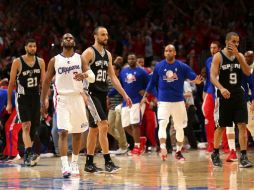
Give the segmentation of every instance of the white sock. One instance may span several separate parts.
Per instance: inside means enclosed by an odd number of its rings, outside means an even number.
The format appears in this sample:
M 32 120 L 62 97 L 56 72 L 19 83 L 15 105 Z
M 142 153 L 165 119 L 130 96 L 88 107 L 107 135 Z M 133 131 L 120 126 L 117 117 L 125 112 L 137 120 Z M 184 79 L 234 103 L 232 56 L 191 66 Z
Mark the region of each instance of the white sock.
M 177 152 L 182 150 L 183 145 L 178 145 L 178 144 L 177 142 L 176 148 L 176 152 Z
M 78 159 L 79 155 L 76 155 L 72 153 L 72 162 L 78 162 Z
M 68 157 L 66 156 L 61 156 L 62 166 L 67 166 L 68 164 Z
M 135 143 L 135 147 L 136 145 L 139 149 L 140 146 L 140 143 Z
M 236 150 L 235 145 L 235 139 L 228 139 L 228 143 L 230 151 L 231 150 Z

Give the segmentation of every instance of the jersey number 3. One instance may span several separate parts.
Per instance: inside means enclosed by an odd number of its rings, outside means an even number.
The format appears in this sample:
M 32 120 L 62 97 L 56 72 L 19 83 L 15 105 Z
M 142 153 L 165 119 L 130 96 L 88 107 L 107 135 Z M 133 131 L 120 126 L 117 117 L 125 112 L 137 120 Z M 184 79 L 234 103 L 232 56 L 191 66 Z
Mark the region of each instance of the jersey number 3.
M 101 70 L 101 69 L 97 71 L 97 74 L 96 81 L 100 81 L 105 82 L 106 80 L 107 75 L 107 71 L 105 70 Z
M 27 87 L 30 87 L 28 88 L 33 87 L 37 86 L 37 77 L 33 78 L 28 78 L 27 81 Z

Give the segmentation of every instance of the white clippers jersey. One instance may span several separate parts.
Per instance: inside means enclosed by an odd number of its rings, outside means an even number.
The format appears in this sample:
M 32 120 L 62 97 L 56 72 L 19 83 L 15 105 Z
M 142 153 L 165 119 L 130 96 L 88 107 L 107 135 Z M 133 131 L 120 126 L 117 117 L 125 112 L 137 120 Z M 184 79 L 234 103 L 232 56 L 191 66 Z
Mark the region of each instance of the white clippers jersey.
M 81 59 L 80 54 L 74 53 L 73 56 L 69 57 L 64 57 L 63 55 L 59 54 L 55 57 L 55 86 L 56 94 L 65 95 L 78 94 L 83 91 L 83 82 L 81 81 L 76 81 L 74 78 L 74 73 L 80 73 L 82 72 L 81 65 Z

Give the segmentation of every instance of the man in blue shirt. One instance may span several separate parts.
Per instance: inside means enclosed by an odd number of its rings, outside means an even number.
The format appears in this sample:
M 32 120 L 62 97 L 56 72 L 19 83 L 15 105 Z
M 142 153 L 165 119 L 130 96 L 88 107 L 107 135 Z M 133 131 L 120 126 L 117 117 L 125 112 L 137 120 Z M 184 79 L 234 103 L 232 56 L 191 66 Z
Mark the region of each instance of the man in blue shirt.
M 139 124 L 141 123 L 142 119 L 142 114 L 144 113 L 145 105 L 141 107 L 140 104 L 143 95 L 149 81 L 149 76 L 147 72 L 142 68 L 138 66 L 137 65 L 137 59 L 135 54 L 132 53 L 128 55 L 128 63 L 129 67 L 127 67 L 123 68 L 120 74 L 119 78 L 124 90 L 125 90 L 127 94 L 131 99 L 134 105 L 130 108 L 127 106 L 125 101 L 123 101 L 122 109 L 121 112 L 121 116 L 122 126 L 125 127 L 126 132 L 127 132 L 133 137 L 135 144 L 133 151 L 132 149 L 132 154 L 139 154 L 142 152 L 141 149 L 140 142 L 140 129 Z
M 164 52 L 165 59 L 160 62 L 156 65 L 151 79 L 146 89 L 146 91 L 143 97 L 142 102 L 143 104 L 146 100 L 147 92 L 152 93 L 153 88 L 157 86 L 158 92 L 158 109 L 157 113 L 159 122 L 159 129 L 158 136 L 160 141 L 160 145 L 161 151 L 160 153 L 162 160 L 166 160 L 167 153 L 166 144 L 166 128 L 169 121 L 169 117 L 172 116 L 175 130 L 176 130 L 177 150 L 175 156 L 176 160 L 185 160 L 181 152 L 183 144 L 184 138 L 184 129 L 187 125 L 187 115 L 185 106 L 183 93 L 184 81 L 188 79 L 197 84 L 200 84 L 203 80 L 202 76 L 197 76 L 191 68 L 186 64 L 180 61 L 175 59 L 176 51 L 174 45 L 170 44 L 165 47 Z

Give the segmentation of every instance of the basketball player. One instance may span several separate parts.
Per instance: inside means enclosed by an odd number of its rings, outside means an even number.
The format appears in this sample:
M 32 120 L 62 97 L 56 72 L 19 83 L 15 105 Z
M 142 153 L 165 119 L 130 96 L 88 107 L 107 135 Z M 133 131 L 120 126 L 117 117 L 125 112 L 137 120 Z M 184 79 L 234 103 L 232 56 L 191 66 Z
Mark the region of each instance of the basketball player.
M 121 117 L 122 125 L 125 129 L 125 131 L 129 133 L 134 139 L 135 145 L 132 151 L 131 150 L 132 154 L 140 154 L 144 152 L 144 148 L 146 143 L 146 138 L 140 137 L 140 127 L 139 125 L 142 121 L 142 117 L 145 109 L 145 105 L 141 106 L 140 105 L 141 100 L 145 90 L 149 81 L 149 76 L 147 72 L 141 67 L 137 65 L 137 59 L 135 54 L 131 53 L 128 56 L 128 63 L 129 67 L 122 68 L 119 79 L 124 89 L 132 101 L 133 105 L 130 109 L 127 105 L 125 101 L 123 101 L 121 113 Z
M 167 135 L 166 134 L 166 129 L 169 121 L 169 117 L 172 116 L 175 130 L 176 130 L 177 148 L 175 156 L 176 160 L 185 160 L 181 152 L 183 144 L 184 138 L 184 129 L 187 125 L 187 116 L 183 93 L 184 85 L 184 81 L 189 78 L 193 83 L 200 84 L 203 79 L 201 76 L 197 76 L 191 68 L 186 64 L 180 61 L 175 59 L 176 51 L 174 45 L 170 44 L 165 47 L 164 52 L 165 59 L 156 64 L 151 80 L 148 85 L 145 93 L 143 97 L 142 103 L 146 101 L 147 92 L 150 94 L 156 85 L 158 89 L 158 108 L 157 112 L 159 123 L 159 128 L 158 135 L 160 142 L 160 146 L 161 150 L 160 155 L 162 160 L 166 160 L 167 155 L 166 142 Z
M 17 105 L 16 105 L 19 118 L 22 124 L 22 136 L 25 147 L 24 158 L 24 164 L 27 166 L 33 166 L 37 164 L 37 158 L 33 158 L 32 147 L 32 142 L 34 140 L 36 129 L 40 123 L 40 83 L 42 83 L 45 77 L 45 63 L 43 59 L 36 56 L 36 49 L 37 51 L 36 41 L 33 39 L 28 39 L 25 44 L 25 48 L 26 54 L 21 56 L 13 61 L 11 69 L 10 78 L 8 89 L 8 100 L 6 109 L 9 114 L 12 110 L 11 96 L 16 82 L 17 86 Z
M 132 104 L 131 100 L 123 89 L 117 77 L 114 72 L 112 64 L 112 57 L 109 51 L 104 48 L 107 44 L 108 38 L 108 33 L 105 27 L 100 26 L 94 29 L 94 37 L 95 41 L 94 45 L 86 49 L 82 54 L 84 61 L 89 64 L 91 69 L 95 75 L 95 82 L 89 85 L 88 91 L 95 105 L 98 114 L 100 119 L 96 122 L 90 113 L 89 118 L 89 125 L 90 127 L 87 140 L 87 155 L 85 167 L 85 172 L 98 172 L 102 170 L 102 169 L 96 167 L 93 161 L 95 146 L 96 146 L 97 136 L 99 133 L 99 140 L 102 150 L 105 161 L 105 171 L 112 173 L 118 171 L 119 167 L 114 164 L 111 159 L 109 153 L 109 148 L 107 134 L 108 130 L 107 111 L 107 107 L 106 100 L 108 88 L 107 81 L 107 76 L 109 76 L 113 85 L 116 89 L 123 97 L 126 102 L 127 106 L 131 106 Z
M 88 123 L 86 115 L 86 110 L 82 95 L 83 91 L 83 84 L 82 79 L 85 79 L 89 82 L 94 82 L 94 75 L 82 59 L 80 55 L 74 52 L 75 40 L 72 34 L 67 33 L 63 35 L 61 45 L 63 49 L 61 53 L 54 57 L 49 61 L 45 82 L 43 83 L 41 101 L 42 110 L 45 114 L 46 111 L 45 106 L 45 102 L 50 85 L 50 83 L 55 75 L 55 89 L 56 97 L 55 108 L 57 116 L 57 124 L 59 135 L 59 152 L 61 157 L 62 167 L 62 174 L 64 178 L 68 178 L 71 175 L 77 177 L 79 176 L 79 170 L 77 162 L 81 144 L 81 133 L 88 129 Z M 72 133 L 72 149 L 73 151 L 72 156 L 72 160 L 70 166 L 69 166 L 67 154 L 68 145 L 68 133 Z
M 246 124 L 248 121 L 247 105 L 244 96 L 244 92 L 241 86 L 242 84 L 242 73 L 249 76 L 251 72 L 250 68 L 246 62 L 243 55 L 238 51 L 239 41 L 239 35 L 234 32 L 228 32 L 225 39 L 226 46 L 223 50 L 215 54 L 212 61 L 211 72 L 211 82 L 218 88 L 219 108 L 219 117 L 218 126 L 216 130 L 214 136 L 214 150 L 211 156 L 212 161 L 214 166 L 222 167 L 222 164 L 219 155 L 219 148 L 221 136 L 227 126 L 233 135 L 234 131 L 233 122 L 238 126 L 239 132 L 239 140 L 241 152 L 240 159 L 240 167 L 252 167 L 252 163 L 248 160 L 246 150 L 247 152 L 247 137 Z M 228 138 L 234 140 L 234 134 L 231 138 L 228 134 Z
M 254 100 L 253 102 L 254 96 L 254 90 L 253 92 L 254 86 L 252 86 L 252 90 L 250 85 L 249 84 L 249 90 L 248 87 L 245 91 L 245 94 L 247 97 L 248 116 L 248 123 L 247 127 L 250 132 L 253 139 L 254 141 Z M 244 55 L 247 63 L 251 68 L 251 78 L 254 78 L 253 72 L 254 62 L 254 55 L 253 51 L 249 50 L 250 51 L 246 51 Z
M 246 126 L 247 128 L 250 132 L 252 137 L 254 137 L 254 116 L 253 118 L 254 112 L 253 114 L 254 108 L 254 77 L 252 73 L 250 76 L 243 75 L 242 82 L 242 87 L 244 90 L 245 101 L 247 102 L 248 116 L 248 123 Z M 227 127 L 226 130 L 227 134 L 231 136 L 232 137 L 228 138 L 228 142 L 230 149 L 230 153 L 227 158 L 226 161 L 230 162 L 237 161 L 236 147 L 235 144 L 235 131 L 233 130 L 229 127 Z M 253 63 L 253 58 L 251 61 L 251 51 L 248 51 L 244 54 L 246 62 L 251 68 L 251 74 L 253 71 L 252 65 Z

